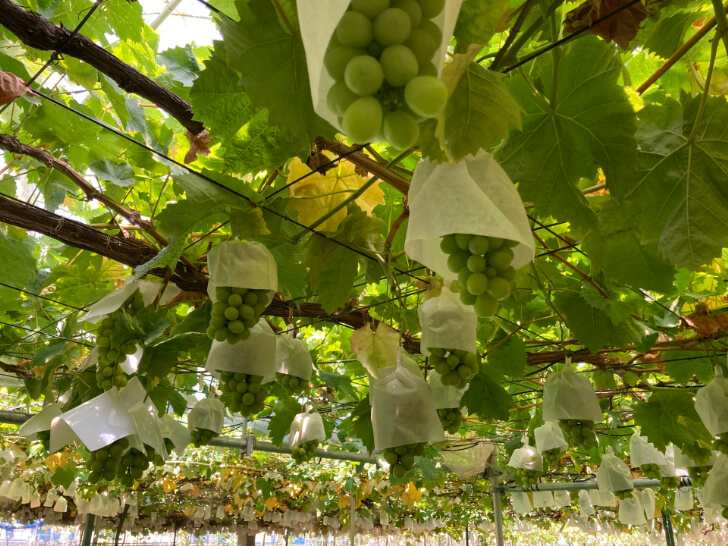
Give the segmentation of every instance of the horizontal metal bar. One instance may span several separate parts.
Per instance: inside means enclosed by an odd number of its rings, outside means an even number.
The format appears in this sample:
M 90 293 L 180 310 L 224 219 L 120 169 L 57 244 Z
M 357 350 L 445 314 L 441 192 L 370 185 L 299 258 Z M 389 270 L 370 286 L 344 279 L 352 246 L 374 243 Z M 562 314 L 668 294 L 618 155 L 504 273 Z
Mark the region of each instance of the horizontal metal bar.
M 335 450 L 316 449 L 315 453 L 315 457 L 363 463 L 377 464 L 377 459 L 365 454 Z M 210 445 L 218 447 L 245 450 L 247 449 L 247 438 L 218 437 L 211 441 Z M 9 411 L 0 411 L 0 423 L 17 425 L 21 425 L 34 415 L 31 414 Z M 284 454 L 291 454 L 291 447 L 286 445 L 278 447 L 269 442 L 254 440 L 254 450 L 265 452 Z
M 595 490 L 599 488 L 596 480 L 589 480 L 591 481 L 551 483 L 540 483 L 531 488 L 500 486 L 498 489 L 505 492 L 521 492 L 544 491 L 567 491 L 590 490 Z M 633 479 L 634 489 L 657 488 L 661 487 L 661 480 L 646 479 Z

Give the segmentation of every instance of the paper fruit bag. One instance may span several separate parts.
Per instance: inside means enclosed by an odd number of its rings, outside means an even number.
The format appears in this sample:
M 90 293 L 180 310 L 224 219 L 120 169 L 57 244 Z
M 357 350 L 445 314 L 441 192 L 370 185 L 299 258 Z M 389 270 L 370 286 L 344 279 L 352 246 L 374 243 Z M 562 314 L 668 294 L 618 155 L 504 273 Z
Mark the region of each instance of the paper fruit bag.
M 44 433 L 50 431 L 53 419 L 61 415 L 62 411 L 59 405 L 55 403 L 52 403 L 47 405 L 38 413 L 33 416 L 20 426 L 19 430 L 19 434 L 25 437 L 30 441 L 34 441 L 39 438 L 39 433 Z
M 631 464 L 636 467 L 640 467 L 647 464 L 652 464 L 660 466 L 666 466 L 666 461 L 665 456 L 645 437 L 640 435 L 638 430 L 632 436 L 630 440 L 630 456 Z
M 717 461 L 711 470 L 705 483 L 703 491 L 703 504 L 716 504 L 728 507 L 728 456 L 722 453 L 718 456 Z
M 174 446 L 174 450 L 178 455 L 182 455 L 187 446 L 190 444 L 191 438 L 189 430 L 182 424 L 175 419 L 170 414 L 165 414 L 160 420 L 160 424 L 163 437 L 170 440 Z
M 484 472 L 491 454 L 495 449 L 495 445 L 491 443 L 475 440 L 476 441 L 463 441 L 447 447 L 441 450 L 441 456 L 444 464 L 454 473 L 461 478 L 468 478 L 482 475 Z
M 543 460 L 540 454 L 535 447 L 530 446 L 528 437 L 524 435 L 523 442 L 523 446 L 514 450 L 512 455 L 507 465 L 514 468 L 538 471 L 543 471 Z
M 86 314 L 82 316 L 80 320 L 95 323 L 99 322 L 103 317 L 112 313 L 120 308 L 138 289 L 142 297 L 145 306 L 151 305 L 154 301 L 162 288 L 162 284 L 140 280 L 132 275 L 125 280 L 122 287 L 109 294 L 91 306 Z M 177 290 L 176 286 L 172 284 L 168 284 L 159 303 L 163 303 L 175 295 Z
M 473 352 L 477 351 L 477 317 L 472 307 L 463 305 L 458 298 L 447 286 L 443 286 L 439 296 L 428 299 L 421 304 L 418 309 L 418 314 L 422 331 L 420 347 L 423 355 L 430 356 L 430 348 L 437 348 Z
M 606 492 L 615 492 L 629 490 L 633 490 L 633 478 L 629 467 L 613 453 L 611 446 L 609 446 L 600 466 L 597 472 L 597 480 L 599 491 Z
M 602 421 L 603 415 L 591 383 L 587 377 L 577 374 L 571 365 L 567 364 L 562 371 L 549 373 L 544 385 L 543 396 L 543 420 L 548 421 L 556 421 L 573 419 L 598 423 Z
M 557 450 L 560 452 L 565 452 L 568 448 L 568 443 L 565 441 L 563 433 L 559 426 L 552 422 L 546 422 L 545 424 L 535 429 L 534 433 L 537 451 L 542 454 L 546 451 Z
M 728 379 L 725 378 L 720 367 L 716 366 L 714 379 L 707 385 L 699 390 L 695 397 L 695 408 L 710 434 L 714 436 L 718 436 L 724 433 L 728 432 Z
M 621 501 L 619 508 L 619 522 L 629 525 L 644 525 L 647 521 L 645 515 L 644 509 L 641 503 L 639 496 L 635 495 Z
M 240 373 L 264 377 L 263 383 L 275 381 L 276 351 L 277 337 L 265 319 L 261 319 L 251 330 L 250 337 L 233 345 L 226 342 L 213 341 L 211 349 L 207 359 L 205 369 L 215 377 L 220 378 L 220 372 Z
M 308 382 L 311 377 L 313 369 L 313 363 L 309 352 L 305 342 L 287 334 L 282 333 L 276 336 L 276 372 L 303 379 Z
M 213 398 L 203 399 L 198 401 L 189 413 L 187 417 L 189 430 L 201 429 L 211 431 L 219 435 L 222 431 L 224 419 L 224 408 L 222 404 L 219 400 Z
M 269 291 L 267 304 L 269 304 L 278 288 L 277 265 L 273 256 L 263 244 L 256 242 L 232 241 L 226 241 L 211 249 L 208 255 L 208 267 L 210 275 L 210 280 L 208 284 L 208 295 L 213 302 L 217 302 L 216 287 L 240 288 Z
M 314 440 L 321 442 L 326 441 L 326 434 L 320 413 L 311 413 L 307 411 L 296 415 L 290 429 L 289 442 L 292 448 Z

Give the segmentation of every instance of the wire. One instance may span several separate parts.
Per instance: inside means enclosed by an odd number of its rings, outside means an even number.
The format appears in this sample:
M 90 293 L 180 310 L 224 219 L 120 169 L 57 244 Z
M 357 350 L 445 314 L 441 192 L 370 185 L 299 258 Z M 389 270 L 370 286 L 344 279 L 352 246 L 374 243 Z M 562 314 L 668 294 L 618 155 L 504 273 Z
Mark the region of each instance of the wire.
M 0 321 L 0 324 L 6 325 L 12 327 L 25 330 L 30 332 L 34 334 L 41 334 L 61 340 L 74 343 L 91 348 L 95 346 L 69 338 L 64 338 L 64 337 L 41 331 L 43 330 L 34 330 L 30 328 L 23 326 L 6 322 Z
M 55 303 L 59 305 L 67 307 L 78 311 L 82 311 L 86 309 L 81 308 L 68 304 L 37 294 L 27 291 L 23 289 L 17 288 L 7 284 L 0 282 L 0 285 L 20 292 L 25 294 L 31 296 Z

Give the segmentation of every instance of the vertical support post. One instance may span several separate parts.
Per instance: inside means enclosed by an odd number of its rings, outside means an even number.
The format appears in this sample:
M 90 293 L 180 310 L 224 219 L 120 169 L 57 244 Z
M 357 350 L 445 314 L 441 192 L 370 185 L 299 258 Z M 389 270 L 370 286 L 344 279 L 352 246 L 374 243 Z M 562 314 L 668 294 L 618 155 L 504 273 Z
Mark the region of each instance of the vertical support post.
M 670 517 L 663 508 L 662 512 L 663 528 L 665 534 L 666 542 L 667 546 L 675 546 L 675 542 L 674 538 L 672 522 Z
M 354 546 L 355 542 L 356 532 L 356 510 L 355 512 L 356 501 L 354 492 L 352 491 L 350 494 L 350 546 Z
M 490 468 L 489 474 L 491 481 L 491 486 L 490 490 L 493 497 L 493 502 L 494 520 L 497 546 L 504 546 L 503 525 L 503 517 L 501 499 L 501 493 L 500 480 L 497 473 L 497 450 L 494 450 L 491 455 L 488 463 Z
M 81 542 L 81 546 L 90 546 L 95 526 L 96 520 L 96 516 L 89 513 L 86 518 L 82 535 Z

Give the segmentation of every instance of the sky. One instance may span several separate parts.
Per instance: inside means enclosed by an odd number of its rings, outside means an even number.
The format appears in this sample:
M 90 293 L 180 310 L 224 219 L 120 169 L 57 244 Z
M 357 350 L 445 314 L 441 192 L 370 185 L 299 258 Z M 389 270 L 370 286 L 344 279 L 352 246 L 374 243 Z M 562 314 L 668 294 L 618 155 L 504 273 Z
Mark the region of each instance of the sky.
M 182 0 L 171 15 L 156 29 L 160 36 L 160 43 L 159 52 L 167 49 L 185 45 L 192 42 L 199 46 L 212 45 L 213 40 L 220 39 L 220 34 L 211 19 L 209 9 L 196 0 Z M 150 25 L 167 4 L 167 0 L 139 0 L 142 6 L 145 21 Z

